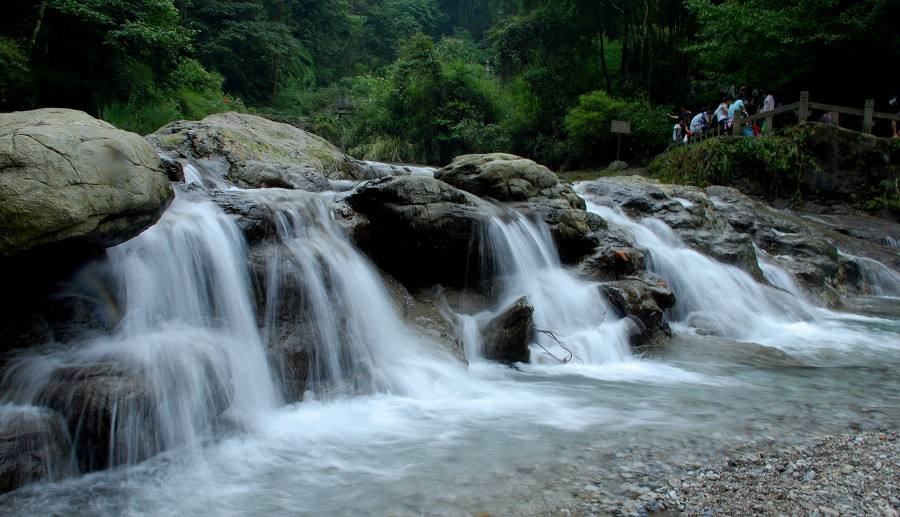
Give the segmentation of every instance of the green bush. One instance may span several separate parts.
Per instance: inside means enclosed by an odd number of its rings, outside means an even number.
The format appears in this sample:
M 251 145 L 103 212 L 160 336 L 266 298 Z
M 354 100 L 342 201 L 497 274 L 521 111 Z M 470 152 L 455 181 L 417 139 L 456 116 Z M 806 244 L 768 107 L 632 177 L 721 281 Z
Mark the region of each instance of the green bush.
M 244 108 L 240 100 L 231 100 L 221 91 L 222 77 L 218 74 L 206 71 L 198 61 L 186 59 L 180 62 L 161 86 L 155 83 L 148 68 L 139 64 L 134 64 L 128 72 L 132 76 L 129 80 L 134 86 L 128 100 L 109 102 L 99 108 L 99 117 L 122 129 L 142 134 L 147 134 L 176 119 L 202 119 L 210 114 L 230 110 L 240 110 Z
M 696 185 L 702 187 L 710 185 L 731 185 L 734 179 L 740 177 L 752 177 L 762 185 L 766 185 L 774 193 L 796 195 L 800 178 L 805 171 L 815 170 L 819 167 L 812 158 L 805 153 L 795 140 L 780 136 L 769 136 L 760 138 L 725 137 L 711 138 L 699 143 L 675 148 L 651 162 L 649 170 L 652 176 L 667 182 Z
M 570 162 L 575 165 L 592 165 L 609 162 L 615 157 L 616 135 L 611 132 L 611 122 L 617 119 L 631 122 L 631 135 L 623 136 L 623 149 L 624 157 L 633 159 L 644 160 L 665 149 L 671 134 L 671 124 L 666 116 L 666 110 L 640 101 L 623 100 L 614 98 L 604 91 L 598 90 L 581 96 L 577 105 L 569 111 L 564 120 L 564 124 L 570 147 Z
M 0 109 L 14 109 L 28 104 L 29 88 L 31 81 L 27 58 L 15 40 L 0 36 Z

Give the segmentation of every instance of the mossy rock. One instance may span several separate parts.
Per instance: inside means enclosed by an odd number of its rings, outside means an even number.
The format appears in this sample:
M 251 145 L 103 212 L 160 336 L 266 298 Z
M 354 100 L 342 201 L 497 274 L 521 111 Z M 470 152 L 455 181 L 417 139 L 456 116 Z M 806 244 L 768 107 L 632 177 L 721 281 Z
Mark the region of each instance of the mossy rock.
M 295 127 L 253 115 L 229 112 L 209 116 L 200 121 L 179 121 L 171 123 L 146 138 L 162 151 L 177 158 L 199 160 L 224 168 L 220 173 L 238 185 L 249 188 L 280 187 L 316 191 L 329 189 L 328 180 L 345 179 L 364 179 L 364 165 L 348 156 L 324 139 Z
M 64 109 L 42 109 L 0 115 L 0 256 L 11 256 L 36 248 L 53 245 L 90 249 L 100 249 L 118 244 L 134 236 L 156 221 L 174 195 L 156 152 L 138 135 L 119 130 L 82 112 Z

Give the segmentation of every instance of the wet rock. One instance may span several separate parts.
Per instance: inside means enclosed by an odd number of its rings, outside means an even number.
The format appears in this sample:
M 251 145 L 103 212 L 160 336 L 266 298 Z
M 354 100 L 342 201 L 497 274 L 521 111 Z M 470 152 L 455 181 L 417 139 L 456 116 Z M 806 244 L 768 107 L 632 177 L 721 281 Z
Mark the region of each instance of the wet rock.
M 521 297 L 495 317 L 484 325 L 482 332 L 485 358 L 505 364 L 512 364 L 518 362 L 529 362 L 529 345 L 533 340 L 534 335 L 533 320 L 532 321 L 534 309 L 528 302 L 527 297 Z
M 362 163 L 347 156 L 324 139 L 292 126 L 252 115 L 229 112 L 209 116 L 200 121 L 175 121 L 146 137 L 159 150 L 177 158 L 197 160 L 204 166 L 215 170 L 239 186 L 251 188 L 279 187 L 312 191 L 323 191 L 331 189 L 328 180 L 365 179 L 366 173 Z
M 445 302 L 447 293 L 441 290 L 433 289 L 427 292 L 412 293 L 398 281 L 388 275 L 383 276 L 387 289 L 395 303 L 400 315 L 411 325 L 433 341 L 441 345 L 460 359 L 464 358 L 463 342 L 458 338 L 454 323 L 448 317 L 446 311 L 442 311 L 440 304 Z
M 269 362 L 278 379 L 286 403 L 300 401 L 309 386 L 311 369 L 315 363 L 315 346 L 319 341 L 315 328 L 315 322 L 310 319 L 304 286 L 298 272 L 289 258 L 290 254 L 279 243 L 252 247 L 249 254 L 249 262 L 254 291 L 254 297 L 259 327 L 263 330 L 263 336 Z
M 30 111 L 0 114 L 0 222 L 0 257 L 7 257 L 40 247 L 68 247 L 101 249 L 118 244 L 136 235 L 157 220 L 173 197 L 173 192 L 160 166 L 160 160 L 153 148 L 137 135 L 119 130 L 80 111 L 61 109 L 43 109 Z
M 8 492 L 37 481 L 57 480 L 73 473 L 74 469 L 70 462 L 70 446 L 64 420 L 59 414 L 41 408 L 22 406 L 5 405 L 0 407 L 0 493 Z
M 599 241 L 593 233 L 605 228 L 605 222 L 595 215 L 585 211 L 585 202 L 567 185 L 561 182 L 551 170 L 531 160 L 508 154 L 496 153 L 492 154 L 466 155 L 457 157 L 447 166 L 435 172 L 435 178 L 478 196 L 508 203 L 519 210 L 536 212 L 547 224 L 563 261 L 572 264 L 595 249 Z
M 755 246 L 767 253 L 767 258 L 793 275 L 809 294 L 828 305 L 838 304 L 841 292 L 863 292 L 865 287 L 838 253 L 838 246 L 853 249 L 859 253 L 871 254 L 890 262 L 889 253 L 880 252 L 880 246 L 868 244 L 848 236 L 828 232 L 811 222 L 792 214 L 777 210 L 730 187 L 712 186 L 705 189 L 659 183 L 639 177 L 614 177 L 599 179 L 588 186 L 589 191 L 602 203 L 619 207 L 633 218 L 655 217 L 671 228 L 674 236 L 686 245 L 725 263 L 738 267 L 760 281 L 764 281 Z
M 209 193 L 211 200 L 221 207 L 225 213 L 234 216 L 238 225 L 250 245 L 273 238 L 277 235 L 276 218 L 276 212 L 268 205 L 261 202 L 244 191 L 213 191 Z
M 161 167 L 168 179 L 172 182 L 181 183 L 185 183 L 185 177 L 184 166 L 181 161 L 176 160 L 165 154 L 161 154 L 160 157 Z
M 645 253 L 637 248 L 631 236 L 622 230 L 615 228 L 610 228 L 597 233 L 599 244 L 595 251 L 578 265 L 578 270 L 583 277 L 598 281 L 606 281 L 637 274 L 645 270 L 646 266 Z
M 648 272 L 643 272 L 638 276 L 626 277 L 614 281 L 602 283 L 600 288 L 619 315 L 630 318 L 636 325 L 638 331 L 632 338 L 632 344 L 638 347 L 656 344 L 671 333 L 664 311 L 676 304 L 676 297 L 665 281 Z
M 64 416 L 69 433 L 72 438 L 78 463 L 81 470 L 86 472 L 105 469 L 117 465 L 134 463 L 145 460 L 162 449 L 161 437 L 157 427 L 156 408 L 152 387 L 142 375 L 132 368 L 116 362 L 104 362 L 81 366 L 64 366 L 56 369 L 52 374 L 51 380 L 37 397 L 36 402 L 57 411 Z
M 478 255 L 469 251 L 470 247 L 480 232 L 484 214 L 476 198 L 441 181 L 425 176 L 407 176 L 374 180 L 363 185 L 347 198 L 347 204 L 370 221 L 365 231 L 356 232 L 353 239 L 381 267 L 408 286 L 430 286 L 436 283 L 455 286 L 465 285 L 470 276 L 478 274 Z
M 595 250 L 599 244 L 601 239 L 597 234 L 607 229 L 606 222 L 599 216 L 581 209 L 571 208 L 566 200 L 561 198 L 553 199 L 537 197 L 524 204 L 520 203 L 511 205 L 526 213 L 530 211 L 537 212 L 546 224 L 563 263 L 572 264 Z

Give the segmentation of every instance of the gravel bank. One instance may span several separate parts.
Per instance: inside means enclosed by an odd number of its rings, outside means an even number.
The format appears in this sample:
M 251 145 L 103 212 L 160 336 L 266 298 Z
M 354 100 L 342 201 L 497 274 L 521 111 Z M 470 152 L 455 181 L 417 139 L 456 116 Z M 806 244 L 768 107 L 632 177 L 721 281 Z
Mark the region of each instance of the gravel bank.
M 643 476 L 624 480 L 618 493 L 608 492 L 609 480 L 598 479 L 573 493 L 578 501 L 574 507 L 560 509 L 558 513 L 565 515 L 805 515 L 825 517 L 843 515 L 876 515 L 897 517 L 900 513 L 900 441 L 896 432 L 861 432 L 823 436 L 795 446 L 750 442 L 729 450 L 724 458 L 705 465 L 683 464 L 663 479 Z

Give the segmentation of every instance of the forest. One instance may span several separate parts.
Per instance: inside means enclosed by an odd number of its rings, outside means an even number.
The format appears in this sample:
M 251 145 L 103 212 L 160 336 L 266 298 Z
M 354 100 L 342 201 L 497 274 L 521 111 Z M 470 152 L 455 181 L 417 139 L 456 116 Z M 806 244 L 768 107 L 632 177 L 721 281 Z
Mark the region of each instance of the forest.
M 801 89 L 810 90 L 818 101 L 855 106 L 865 98 L 886 99 L 898 86 L 887 80 L 900 58 L 896 21 L 900 19 L 900 0 L 91 0 L 22 0 L 6 4 L 0 24 L 0 112 L 52 106 L 82 109 L 123 129 L 146 134 L 174 119 L 195 119 L 226 110 L 248 111 L 293 124 L 325 137 L 358 158 L 443 165 L 458 154 L 507 150 L 562 169 L 607 164 L 616 152 L 608 121 L 615 119 L 631 120 L 633 134 L 626 142 L 626 156 L 643 162 L 666 147 L 672 127 L 666 115 L 682 105 L 702 109 L 741 86 L 773 92 L 778 101 L 793 102 Z

